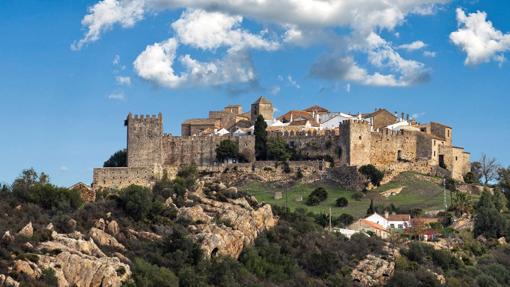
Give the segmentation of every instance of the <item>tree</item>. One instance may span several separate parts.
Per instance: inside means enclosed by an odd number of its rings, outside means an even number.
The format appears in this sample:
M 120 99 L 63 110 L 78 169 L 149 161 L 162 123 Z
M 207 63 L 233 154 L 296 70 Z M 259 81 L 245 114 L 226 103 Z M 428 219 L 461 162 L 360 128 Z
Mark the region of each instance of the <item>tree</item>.
M 291 158 L 291 153 L 286 143 L 283 139 L 277 137 L 275 138 L 270 138 L 267 142 L 267 158 L 271 160 L 282 161 L 287 161 Z
M 359 168 L 359 172 L 367 177 L 374 186 L 379 186 L 381 181 L 384 177 L 384 173 L 376 168 L 374 165 L 368 164 L 370 165 L 364 165 Z
M 371 215 L 375 213 L 374 203 L 373 205 L 373 200 L 371 199 L 369 207 L 367 210 L 366 214 L 368 215 L 366 216 Z
M 510 167 L 506 168 L 499 168 L 498 171 L 498 179 L 499 183 L 498 184 L 499 186 L 507 196 L 510 195 Z
M 156 287 L 158 286 L 175 287 L 179 286 L 179 281 L 177 277 L 171 270 L 164 267 L 160 267 L 156 265 L 153 265 L 140 258 L 135 258 L 134 263 L 134 270 L 133 279 L 137 286 L 144 287 Z
M 152 201 L 153 197 L 152 192 L 148 189 L 144 187 L 135 185 L 131 185 L 126 188 L 122 190 L 120 198 L 122 206 L 127 214 L 136 220 L 142 220 L 146 218 L 149 214 L 152 208 Z
M 353 216 L 349 214 L 344 213 L 340 215 L 337 220 L 338 224 L 343 227 L 347 226 L 353 223 L 354 222 L 354 218 Z
M 335 204 L 336 204 L 337 207 L 344 207 L 348 206 L 348 201 L 345 197 L 341 197 L 337 199 Z
M 229 139 L 224 139 L 226 140 L 221 141 L 219 145 L 216 148 L 216 159 L 220 162 L 224 162 L 230 160 L 235 160 L 239 159 L 239 146 L 237 142 Z
M 320 204 L 320 202 L 321 202 L 327 199 L 328 194 L 326 190 L 324 188 L 320 187 L 319 187 L 312 191 L 308 197 L 306 204 L 310 206 L 314 206 Z
M 255 144 L 255 149 L 256 159 L 259 160 L 266 160 L 267 156 L 267 130 L 266 132 L 267 125 L 262 115 L 258 115 L 254 126 Z
M 455 212 L 456 216 L 461 216 L 461 215 L 470 213 L 472 210 L 472 206 L 470 198 L 468 194 L 463 192 L 455 192 L 453 198 L 453 203 L 451 207 L 451 209 Z
M 466 173 L 463 178 L 465 183 L 472 184 L 479 184 L 479 179 L 476 174 L 471 171 L 470 171 Z
M 127 151 L 128 150 L 124 149 L 116 152 L 106 161 L 104 162 L 103 167 L 127 167 Z
M 453 192 L 455 192 L 457 190 L 456 183 L 454 179 L 450 177 L 446 177 L 448 178 L 445 178 L 445 188 L 450 191 Z
M 480 159 L 480 170 L 484 185 L 486 185 L 497 178 L 497 172 L 499 168 L 499 164 L 498 164 L 496 159 L 488 156 L 486 154 L 482 154 L 481 158 Z
M 476 206 L 475 212 L 474 223 L 474 232 L 475 236 L 483 235 L 488 238 L 499 238 L 503 234 L 505 227 L 505 221 L 502 215 L 495 205 L 493 201 L 493 197 L 489 192 L 485 191 L 482 194 Z

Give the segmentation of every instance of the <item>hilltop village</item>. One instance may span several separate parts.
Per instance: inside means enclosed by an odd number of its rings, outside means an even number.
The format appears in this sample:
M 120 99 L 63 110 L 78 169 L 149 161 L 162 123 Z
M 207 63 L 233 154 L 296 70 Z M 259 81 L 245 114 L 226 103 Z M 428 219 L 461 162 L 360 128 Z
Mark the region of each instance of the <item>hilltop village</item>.
M 274 117 L 275 111 L 273 105 L 267 98 L 261 97 L 252 104 L 249 111 L 243 112 L 241 105 L 230 105 L 219 111 L 210 111 L 207 118 L 189 119 L 182 123 L 180 137 L 164 133 L 162 115 L 128 115 L 125 121 L 127 129 L 127 167 L 101 168 L 94 169 L 93 183 L 94 189 L 111 188 L 122 188 L 134 184 L 150 186 L 164 175 L 174 176 L 181 166 L 194 165 L 200 169 L 213 171 L 226 164 L 253 171 L 275 164 L 267 161 L 256 161 L 255 148 L 254 124 L 259 114 L 266 121 L 268 137 L 279 137 L 300 156 L 289 163 L 297 167 L 304 165 L 309 169 L 315 167 L 321 170 L 328 165 L 316 162 L 327 160 L 329 165 L 358 167 L 369 164 L 373 165 L 389 174 L 412 170 L 427 174 L 435 175 L 439 169 L 446 170 L 453 179 L 462 181 L 464 176 L 470 169 L 470 154 L 462 148 L 453 145 L 453 129 L 445 124 L 434 122 L 423 124 L 403 113 L 391 112 L 385 109 L 376 109 L 372 112 L 355 114 L 333 111 L 317 105 L 300 110 L 291 110 L 278 117 Z M 216 155 L 216 148 L 225 138 L 236 142 L 240 153 L 247 162 L 243 163 L 229 162 L 218 162 Z

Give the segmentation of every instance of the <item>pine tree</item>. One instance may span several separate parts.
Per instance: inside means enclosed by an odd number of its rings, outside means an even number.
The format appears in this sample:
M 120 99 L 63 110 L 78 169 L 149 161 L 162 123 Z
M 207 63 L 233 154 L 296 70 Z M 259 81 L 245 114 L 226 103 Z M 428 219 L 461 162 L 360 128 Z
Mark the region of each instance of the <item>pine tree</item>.
M 256 120 L 254 127 L 255 143 L 255 149 L 256 159 L 259 160 L 266 160 L 267 158 L 267 130 L 266 132 L 267 125 L 262 115 L 259 115 Z

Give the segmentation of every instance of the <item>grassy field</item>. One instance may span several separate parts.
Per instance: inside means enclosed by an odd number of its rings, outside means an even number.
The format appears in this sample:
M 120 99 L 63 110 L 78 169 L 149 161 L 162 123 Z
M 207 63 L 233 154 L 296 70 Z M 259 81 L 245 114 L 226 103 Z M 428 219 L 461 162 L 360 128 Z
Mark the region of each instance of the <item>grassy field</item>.
M 309 184 L 296 183 L 288 187 L 282 187 L 267 183 L 252 182 L 240 189 L 253 195 L 260 201 L 266 202 L 273 205 L 283 206 L 287 203 L 289 208 L 293 210 L 297 208 L 303 208 L 315 213 L 328 213 L 331 207 L 333 216 L 337 216 L 343 213 L 350 214 L 356 218 L 364 216 L 371 200 L 376 204 L 383 204 L 388 205 L 392 203 L 402 209 L 420 208 L 424 210 L 433 210 L 443 208 L 443 190 L 437 179 L 430 178 L 412 173 L 403 173 L 394 179 L 393 181 L 370 192 L 362 200 L 358 201 L 350 198 L 354 192 L 346 190 L 331 182 L 325 182 Z M 307 206 L 305 203 L 308 196 L 313 190 L 319 186 L 325 188 L 328 192 L 328 199 L 317 206 Z M 397 195 L 386 198 L 380 195 L 381 192 L 398 187 L 403 187 L 402 191 Z M 349 205 L 344 208 L 335 207 L 335 200 L 340 197 L 346 197 L 349 201 Z M 273 197 L 274 191 L 283 191 L 284 195 L 282 199 L 275 200 Z M 449 204 L 450 196 L 449 191 L 447 194 L 447 199 Z M 303 201 L 298 201 L 301 197 Z M 287 198 L 285 195 L 287 191 Z

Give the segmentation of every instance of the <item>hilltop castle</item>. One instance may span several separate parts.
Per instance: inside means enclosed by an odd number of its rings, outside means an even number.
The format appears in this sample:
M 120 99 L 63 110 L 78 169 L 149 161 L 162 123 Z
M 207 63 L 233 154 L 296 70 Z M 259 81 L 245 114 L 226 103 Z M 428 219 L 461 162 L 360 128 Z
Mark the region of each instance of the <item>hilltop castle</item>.
M 194 164 L 204 169 L 217 166 L 215 149 L 222 140 L 229 139 L 238 143 L 240 153 L 251 163 L 255 163 L 255 138 L 253 134 L 253 125 L 256 118 L 261 114 L 268 125 L 267 131 L 270 137 L 280 137 L 297 152 L 301 160 L 310 160 L 320 158 L 327 158 L 334 161 L 336 165 L 358 166 L 372 164 L 384 170 L 398 170 L 440 167 L 449 171 L 453 179 L 462 180 L 464 174 L 470 170 L 470 154 L 460 147 L 452 146 L 452 128 L 443 124 L 435 122 L 421 124 L 403 113 L 399 116 L 384 109 L 377 109 L 372 113 L 356 114 L 333 112 L 319 106 L 314 106 L 301 110 L 292 110 L 274 119 L 274 109 L 272 103 L 263 96 L 251 105 L 250 111 L 243 113 L 241 105 L 226 106 L 222 111 L 211 111 L 207 118 L 186 120 L 181 127 L 181 137 L 164 133 L 162 115 L 142 116 L 129 114 L 124 122 L 127 129 L 127 168 L 98 168 L 94 170 L 94 188 L 121 188 L 131 184 L 150 185 L 164 174 L 174 175 L 180 166 Z

